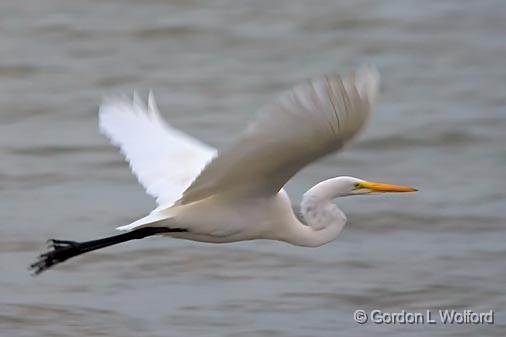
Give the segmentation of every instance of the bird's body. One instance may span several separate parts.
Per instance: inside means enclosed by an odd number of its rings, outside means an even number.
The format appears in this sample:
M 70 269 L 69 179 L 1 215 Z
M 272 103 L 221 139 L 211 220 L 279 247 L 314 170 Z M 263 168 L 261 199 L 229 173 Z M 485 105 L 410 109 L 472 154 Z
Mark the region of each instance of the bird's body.
M 374 183 L 351 177 L 332 178 L 319 183 L 304 193 L 301 204 L 302 222 L 295 214 L 289 197 L 283 187 L 288 180 L 306 165 L 343 147 L 362 128 L 372 111 L 377 93 L 379 77 L 374 68 L 366 67 L 344 78 L 337 75 L 327 75 L 300 85 L 281 96 L 278 101 L 264 109 L 258 118 L 231 146 L 219 151 L 166 124 L 161 117 L 151 92 L 146 106 L 135 94 L 133 100 L 124 99 L 108 100 L 100 107 L 100 127 L 113 143 L 119 146 L 139 181 L 157 201 L 158 207 L 146 216 L 130 224 L 117 228 L 127 233 L 111 237 L 82 243 L 70 241 L 53 240 L 54 249 L 43 255 L 32 267 L 38 273 L 73 256 L 118 243 L 153 235 L 161 235 L 204 242 L 221 243 L 258 239 L 278 240 L 301 246 L 316 247 L 335 240 L 346 223 L 346 215 L 332 202 L 337 197 L 385 192 L 409 192 L 415 190 L 409 187 Z
M 174 226 L 180 228 L 188 228 L 189 232 L 175 233 L 170 236 L 197 241 L 216 243 L 223 243 L 256 239 L 278 239 L 279 233 L 282 233 L 284 228 L 290 226 L 294 216 L 290 206 L 290 201 L 286 193 L 282 190 L 277 195 L 267 198 L 252 198 L 245 200 L 216 196 L 208 198 L 186 205 L 170 208 L 164 211 L 168 218 L 158 223 L 154 223 L 146 226 Z
M 188 232 L 170 233 L 165 234 L 173 237 L 197 241 L 213 243 L 223 243 L 259 239 L 263 239 L 283 241 L 301 246 L 319 246 L 335 239 L 344 225 L 346 220 L 344 213 L 340 212 L 340 216 L 332 219 L 319 219 L 326 222 L 326 226 L 335 228 L 334 235 L 315 240 L 314 236 L 318 231 L 311 226 L 300 221 L 295 214 L 288 194 L 283 188 L 276 195 L 264 198 L 254 197 L 247 200 L 222 197 L 210 197 L 185 206 L 174 207 L 161 211 L 165 219 L 138 227 L 171 227 L 188 229 Z M 318 212 L 319 217 L 323 217 L 326 212 Z M 306 212 L 305 217 L 311 216 Z

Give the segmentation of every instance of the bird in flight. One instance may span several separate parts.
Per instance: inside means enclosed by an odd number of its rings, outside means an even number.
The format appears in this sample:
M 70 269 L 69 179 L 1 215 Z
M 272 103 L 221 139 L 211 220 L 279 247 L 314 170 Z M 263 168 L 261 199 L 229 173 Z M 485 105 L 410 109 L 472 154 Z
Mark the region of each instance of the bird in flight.
M 365 66 L 343 78 L 335 73 L 322 76 L 294 87 L 264 109 L 235 142 L 220 151 L 170 126 L 161 117 L 151 91 L 146 104 L 135 94 L 132 100 L 125 98 L 105 100 L 99 110 L 99 128 L 124 154 L 133 172 L 149 194 L 156 198 L 157 207 L 146 216 L 130 224 L 117 228 L 122 234 L 90 241 L 49 240 L 51 248 L 29 267 L 38 274 L 57 264 L 79 255 L 123 242 L 155 235 L 212 243 L 224 243 L 247 240 L 264 239 L 283 241 L 297 246 L 316 247 L 335 240 L 346 223 L 346 216 L 333 202 L 337 197 L 374 194 L 386 192 L 414 192 L 415 188 L 367 181 L 353 177 L 341 176 L 322 181 L 308 190 L 302 197 L 299 217 L 283 187 L 296 173 L 311 162 L 339 150 L 361 130 L 373 110 L 378 91 L 379 75 L 373 66 Z

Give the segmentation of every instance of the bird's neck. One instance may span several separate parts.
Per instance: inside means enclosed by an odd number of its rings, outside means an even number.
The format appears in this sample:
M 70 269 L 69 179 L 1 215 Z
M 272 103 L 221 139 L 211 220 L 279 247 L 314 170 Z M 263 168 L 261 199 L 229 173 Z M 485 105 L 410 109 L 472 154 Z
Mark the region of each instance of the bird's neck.
M 339 196 L 334 184 L 338 183 L 333 179 L 329 179 L 316 185 L 304 194 L 301 204 L 301 212 L 306 224 L 298 223 L 294 228 L 294 234 L 290 243 L 301 246 L 316 247 L 323 245 L 336 239 L 346 223 L 346 217 L 342 211 L 333 203 L 333 199 Z

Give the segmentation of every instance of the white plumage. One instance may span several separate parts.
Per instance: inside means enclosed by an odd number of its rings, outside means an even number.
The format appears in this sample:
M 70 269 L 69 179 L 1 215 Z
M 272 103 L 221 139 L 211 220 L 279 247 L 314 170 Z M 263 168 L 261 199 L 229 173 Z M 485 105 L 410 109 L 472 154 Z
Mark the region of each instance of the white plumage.
M 166 124 L 160 116 L 153 97 L 150 92 L 147 107 L 135 94 L 132 100 L 124 98 L 105 101 L 100 108 L 100 128 L 122 151 L 139 181 L 157 201 L 158 207 L 145 217 L 118 229 L 127 232 L 116 236 L 85 242 L 53 240 L 54 250 L 44 254 L 31 267 L 38 273 L 73 256 L 122 242 L 158 234 L 191 240 L 218 243 L 257 239 L 266 239 L 284 241 L 295 245 L 316 247 L 334 240 L 346 224 L 346 215 L 333 203 L 334 199 L 342 196 L 374 194 L 382 192 L 413 192 L 414 188 L 370 182 L 345 176 L 328 179 L 317 184 L 304 194 L 301 205 L 303 223 L 296 217 L 289 198 L 283 187 L 290 178 L 306 165 L 340 149 L 362 129 L 373 108 L 377 94 L 379 75 L 373 67 L 365 67 L 343 79 L 337 75 L 326 75 L 299 85 L 281 96 L 277 101 L 263 109 L 260 115 L 236 141 L 218 153 L 211 147 Z
M 376 98 L 379 75 L 374 68 L 366 67 L 342 80 L 337 74 L 323 76 L 299 85 L 284 94 L 273 104 L 266 107 L 237 141 L 222 151 L 218 155 L 184 193 L 179 203 L 183 204 L 201 199 L 216 193 L 221 194 L 235 190 L 241 190 L 242 194 L 263 195 L 275 195 L 295 173 L 314 160 L 338 150 L 360 130 L 371 113 Z
M 128 225 L 118 227 L 119 230 L 130 230 L 147 226 L 171 226 L 191 230 L 191 234 L 177 234 L 182 237 L 204 241 L 229 241 L 231 233 L 243 233 L 245 238 L 248 231 L 238 222 L 267 221 L 252 214 L 248 220 L 240 216 L 256 205 L 265 208 L 262 201 L 279 195 L 283 202 L 290 202 L 282 187 L 296 172 L 309 163 L 340 148 L 360 130 L 369 116 L 376 97 L 379 77 L 375 68 L 365 67 L 343 79 L 336 75 L 327 75 L 299 85 L 282 95 L 278 100 L 261 111 L 258 117 L 236 141 L 217 155 L 215 149 L 170 126 L 162 120 L 153 96 L 150 91 L 147 107 L 135 93 L 132 100 L 125 98 L 105 101 L 100 108 L 100 127 L 113 143 L 120 147 L 135 174 L 148 193 L 157 199 L 158 207 L 148 215 Z M 247 208 L 240 204 L 233 207 L 237 200 L 248 200 Z M 308 200 L 315 199 L 305 197 L 303 210 L 308 209 Z M 182 207 L 189 204 L 193 207 Z
M 128 161 L 133 172 L 146 190 L 148 194 L 155 197 L 159 208 L 166 208 L 172 206 L 175 201 L 179 199 L 195 178 L 205 166 L 217 153 L 216 149 L 168 125 L 161 117 L 153 95 L 150 90 L 147 106 L 135 92 L 132 100 L 125 97 L 117 99 L 106 99 L 100 107 L 99 114 L 99 125 L 102 132 L 110 139 L 112 143 L 120 147 L 121 151 Z M 135 226 L 123 226 L 118 229 L 127 229 L 135 227 Z M 154 220 L 155 212 L 149 220 Z

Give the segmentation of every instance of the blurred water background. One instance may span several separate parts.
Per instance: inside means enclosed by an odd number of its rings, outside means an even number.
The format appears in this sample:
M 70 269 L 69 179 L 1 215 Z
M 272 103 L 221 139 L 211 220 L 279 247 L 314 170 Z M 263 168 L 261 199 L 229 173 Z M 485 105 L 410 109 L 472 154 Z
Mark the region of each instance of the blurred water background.
M 499 0 L 477 1 L 204 1 L 190 0 L 168 1 L 60 0 L 23 1 L 5 0 L 0 3 L 0 332 L 4 337 L 39 336 L 294 336 L 505 336 L 506 326 L 506 189 L 506 2 Z M 337 241 L 317 249 L 295 248 L 282 243 L 261 241 L 222 245 L 209 245 L 154 237 L 103 250 L 68 262 L 34 279 L 26 269 L 50 237 L 86 240 L 113 234 L 113 228 L 145 215 L 155 204 L 138 185 L 118 151 L 97 131 L 97 107 L 103 95 L 154 89 L 163 115 L 174 125 L 219 148 L 230 142 L 254 115 L 255 111 L 298 81 L 329 71 L 347 72 L 365 62 L 375 63 L 382 74 L 380 102 L 368 128 L 351 147 L 304 170 L 287 187 L 295 203 L 312 184 L 335 175 L 351 175 L 367 179 L 417 186 L 419 194 L 344 199 L 339 203 L 351 220 Z M 415 311 L 436 310 L 440 308 L 496 312 L 495 325 L 467 326 L 358 325 L 353 320 L 353 310 Z

